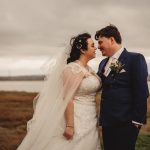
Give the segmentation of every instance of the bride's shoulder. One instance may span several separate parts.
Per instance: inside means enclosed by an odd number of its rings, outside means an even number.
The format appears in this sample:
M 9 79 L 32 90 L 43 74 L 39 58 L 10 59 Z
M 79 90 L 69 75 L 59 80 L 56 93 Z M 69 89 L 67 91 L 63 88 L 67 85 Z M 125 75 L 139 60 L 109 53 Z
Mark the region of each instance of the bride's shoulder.
M 72 72 L 73 73 L 79 73 L 83 70 L 82 69 L 79 64 L 75 63 L 76 62 L 72 62 L 68 64 L 67 64 L 64 69 L 64 71 L 68 71 L 67 70 Z

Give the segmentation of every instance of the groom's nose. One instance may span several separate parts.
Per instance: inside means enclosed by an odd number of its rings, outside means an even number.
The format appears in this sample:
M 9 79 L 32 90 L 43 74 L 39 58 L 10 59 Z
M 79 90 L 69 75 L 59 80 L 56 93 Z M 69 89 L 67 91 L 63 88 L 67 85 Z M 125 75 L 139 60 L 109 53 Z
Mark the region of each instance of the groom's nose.
M 100 50 L 100 45 L 98 45 L 98 49 Z

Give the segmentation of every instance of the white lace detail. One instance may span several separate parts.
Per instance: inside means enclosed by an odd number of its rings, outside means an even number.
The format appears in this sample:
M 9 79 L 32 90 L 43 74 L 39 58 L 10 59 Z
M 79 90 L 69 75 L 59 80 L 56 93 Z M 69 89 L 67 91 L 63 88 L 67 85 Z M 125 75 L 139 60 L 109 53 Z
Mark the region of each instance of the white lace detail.
M 75 136 L 73 137 L 78 138 L 82 138 L 88 134 L 90 131 L 95 129 L 97 124 L 96 111 L 95 105 L 91 106 L 93 105 L 88 105 L 77 103 L 75 101 L 74 106 L 75 112 L 74 116 L 75 128 Z
M 71 70 L 74 74 L 79 73 L 83 70 L 82 69 L 77 63 L 72 62 L 72 63 L 67 64 L 65 68 L 71 68 Z
M 96 76 L 85 70 L 81 70 L 85 72 L 85 77 L 82 81 L 78 89 L 74 98 L 74 113 L 75 131 L 75 138 L 82 138 L 88 134 L 92 130 L 96 129 L 97 121 L 96 112 L 96 108 L 95 97 L 97 92 L 100 88 L 101 83 L 100 82 Z
M 88 65 L 88 70 L 82 66 L 77 63 L 73 62 L 71 63 L 69 63 L 68 66 L 67 64 L 65 68 L 66 68 L 70 67 L 72 71 L 74 74 L 79 73 L 82 71 L 84 73 L 85 77 L 87 77 L 93 75 L 91 74 L 96 75 L 94 70 L 89 66 Z

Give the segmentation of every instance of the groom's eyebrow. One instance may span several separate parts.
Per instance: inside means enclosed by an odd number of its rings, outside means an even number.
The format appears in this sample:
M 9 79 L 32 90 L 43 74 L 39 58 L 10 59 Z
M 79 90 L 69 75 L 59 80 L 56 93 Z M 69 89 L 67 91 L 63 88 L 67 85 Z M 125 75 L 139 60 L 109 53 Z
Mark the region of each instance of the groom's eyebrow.
M 103 43 L 101 42 L 103 41 L 98 41 L 99 44 Z

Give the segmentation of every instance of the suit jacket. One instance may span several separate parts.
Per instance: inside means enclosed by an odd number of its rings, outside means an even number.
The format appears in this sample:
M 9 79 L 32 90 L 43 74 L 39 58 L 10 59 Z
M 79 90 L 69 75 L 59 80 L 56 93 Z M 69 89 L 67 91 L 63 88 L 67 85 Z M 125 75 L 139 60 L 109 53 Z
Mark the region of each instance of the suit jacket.
M 114 73 L 112 70 L 106 78 L 103 74 L 104 70 L 104 68 L 108 60 L 108 58 L 102 60 L 99 66 L 99 69 L 97 74 L 101 77 L 102 81 L 102 93 L 101 98 L 100 119 L 99 121 L 101 126 L 114 126 L 135 121 L 141 123 L 146 123 L 147 102 L 147 98 L 149 95 L 147 80 L 148 74 L 146 62 L 144 57 L 142 54 L 129 52 L 125 49 L 124 50 L 118 60 L 122 63 L 123 67 L 122 68 L 123 71 L 118 73 Z

